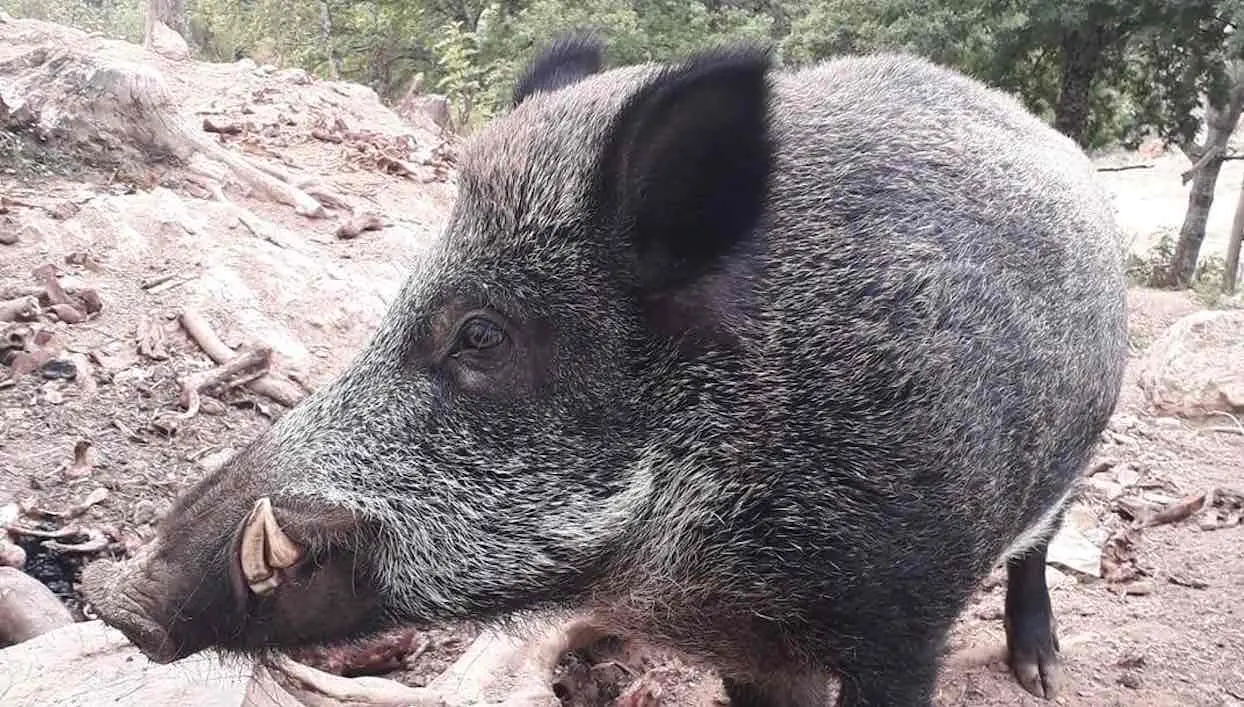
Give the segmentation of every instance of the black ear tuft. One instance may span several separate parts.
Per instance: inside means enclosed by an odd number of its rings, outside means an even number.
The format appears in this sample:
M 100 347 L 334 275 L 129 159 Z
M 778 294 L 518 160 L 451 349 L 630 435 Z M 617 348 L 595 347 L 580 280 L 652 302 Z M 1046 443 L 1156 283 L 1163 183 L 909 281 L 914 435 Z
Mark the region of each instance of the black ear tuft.
M 634 252 L 639 287 L 650 293 L 683 286 L 714 269 L 752 234 L 764 212 L 774 157 L 769 128 L 770 88 L 767 75 L 771 65 L 768 49 L 737 45 L 699 54 L 682 64 L 664 70 L 635 94 L 616 117 L 603 150 L 598 185 L 601 203 L 614 231 L 625 235 Z
M 561 36 L 544 49 L 526 68 L 516 81 L 513 97 L 513 105 L 517 106 L 530 95 L 540 91 L 553 91 L 566 87 L 600 71 L 603 64 L 603 42 L 593 34 L 579 31 Z

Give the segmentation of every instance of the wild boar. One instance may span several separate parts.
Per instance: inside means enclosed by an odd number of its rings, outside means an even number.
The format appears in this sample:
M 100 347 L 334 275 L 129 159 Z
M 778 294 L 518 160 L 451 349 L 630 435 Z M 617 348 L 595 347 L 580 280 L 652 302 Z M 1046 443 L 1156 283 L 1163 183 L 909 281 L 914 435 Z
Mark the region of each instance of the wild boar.
M 517 82 L 513 109 L 471 136 L 460 157 L 460 192 L 445 230 L 417 263 L 373 339 L 344 371 L 176 501 L 144 556 L 120 568 L 97 564 L 87 573 L 95 608 L 154 660 L 165 663 L 207 648 L 244 652 L 345 640 L 384 628 L 568 607 L 593 613 L 619 634 L 644 637 L 716 668 L 734 705 L 823 705 L 836 676 L 840 705 L 930 705 L 945 637 L 979 582 L 1000 562 L 1007 563 L 1006 632 L 1012 669 L 1028 691 L 1052 695 L 1058 671 L 1057 640 L 1044 573 L 1047 543 L 1118 399 L 1126 357 L 1124 260 L 1113 208 L 1084 153 L 1005 94 L 924 59 L 898 54 L 838 58 L 800 69 L 775 67 L 769 50 L 740 44 L 705 50 L 680 62 L 601 69 L 599 41 L 573 37 L 550 45 Z

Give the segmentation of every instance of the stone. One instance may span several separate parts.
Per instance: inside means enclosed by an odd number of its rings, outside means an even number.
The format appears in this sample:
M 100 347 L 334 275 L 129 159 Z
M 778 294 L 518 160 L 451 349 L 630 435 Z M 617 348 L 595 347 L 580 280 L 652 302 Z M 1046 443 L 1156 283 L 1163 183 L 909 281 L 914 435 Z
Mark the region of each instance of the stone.
M 1212 310 L 1189 314 L 1175 323 L 1152 344 L 1139 371 L 1138 382 L 1150 407 L 1159 414 L 1186 417 L 1208 417 L 1220 412 L 1234 413 L 1244 410 L 1244 310 Z

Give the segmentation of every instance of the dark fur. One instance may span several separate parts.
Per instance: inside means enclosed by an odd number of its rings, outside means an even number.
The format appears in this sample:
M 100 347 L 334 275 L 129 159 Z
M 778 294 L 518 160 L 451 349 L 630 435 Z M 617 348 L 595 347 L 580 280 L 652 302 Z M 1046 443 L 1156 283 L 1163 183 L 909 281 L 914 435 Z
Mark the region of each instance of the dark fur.
M 159 547 L 117 583 L 99 573 L 90 582 L 100 612 L 162 661 L 212 646 L 238 650 L 357 635 L 384 623 L 496 618 L 523 609 L 581 608 L 612 629 L 675 647 L 719 669 L 736 704 L 810 707 L 824 702 L 829 675 L 842 677 L 840 705 L 929 705 L 942 640 L 978 582 L 1000 561 L 1009 561 L 1008 636 L 1017 675 L 1032 690 L 1056 674 L 1055 639 L 1041 565 L 1063 502 L 1115 406 L 1126 356 L 1122 248 L 1109 202 L 1081 151 L 1006 97 L 952 72 L 903 55 L 843 59 L 798 72 L 771 72 L 764 52 L 724 49 L 675 66 L 561 70 L 555 51 L 534 64 L 514 110 L 473 137 L 462 155 L 461 192 L 446 232 L 413 274 L 372 342 L 340 377 L 283 418 L 236 461 L 188 493 L 161 527 Z M 259 495 L 270 496 L 295 540 L 314 547 L 317 563 L 268 600 L 232 595 L 222 581 L 239 521 Z M 358 597 L 328 609 L 323 599 L 348 584 Z

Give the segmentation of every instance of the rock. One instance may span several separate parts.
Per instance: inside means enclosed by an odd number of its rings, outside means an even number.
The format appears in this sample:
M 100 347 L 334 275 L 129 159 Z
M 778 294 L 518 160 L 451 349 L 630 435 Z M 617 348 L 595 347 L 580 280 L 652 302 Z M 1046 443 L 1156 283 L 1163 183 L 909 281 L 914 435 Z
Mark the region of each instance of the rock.
M 27 559 L 27 554 L 23 548 L 13 543 L 8 539 L 6 534 L 0 534 L 0 567 L 4 567 L 20 569 L 24 567 Z
M 1090 537 L 1096 529 L 1095 517 L 1090 511 L 1074 505 L 1068 512 L 1060 529 L 1050 543 L 1047 554 L 1047 563 L 1057 568 L 1070 570 L 1088 576 L 1101 577 L 1101 548 Z
M 72 624 L 73 620 L 67 609 L 52 592 L 49 588 L 31 576 L 11 567 L 0 567 L 0 646 L 19 644 L 64 626 Z M 0 688 L 0 696 L 5 693 Z
M 421 94 L 414 92 L 413 88 L 399 103 L 395 111 L 404 119 L 415 126 L 433 132 L 452 129 L 450 103 L 447 97 L 437 94 Z
M 157 20 L 154 24 L 152 35 L 152 51 L 172 61 L 182 61 L 190 57 L 190 49 L 183 37 L 165 24 Z
M 1116 474 L 1116 481 L 1124 487 L 1130 487 L 1136 485 L 1140 480 L 1140 472 L 1132 465 L 1126 465 L 1118 470 Z
M 21 706 L 86 704 L 173 705 L 199 705 L 203 707 L 237 707 L 243 704 L 251 671 L 249 665 L 231 663 L 226 666 L 209 653 L 195 655 L 170 665 L 158 665 L 149 661 L 119 632 L 97 621 L 70 624 L 0 651 L 0 691 L 5 705 Z M 271 702 L 265 704 L 298 704 Z
M 1140 370 L 1138 382 L 1152 408 L 1160 414 L 1201 417 L 1218 412 L 1236 412 L 1244 409 L 1244 310 L 1199 311 L 1180 319 L 1152 344 Z
M 1076 583 L 1073 577 L 1049 565 L 1045 569 L 1046 581 L 1048 589 L 1053 590 L 1074 585 Z
M 312 83 L 312 78 L 305 70 L 298 68 L 291 68 L 279 71 L 276 75 L 279 79 L 298 85 L 307 85 Z

